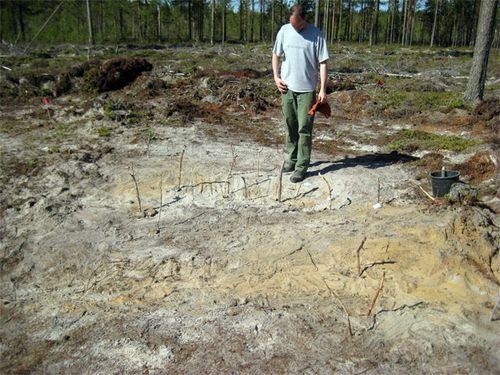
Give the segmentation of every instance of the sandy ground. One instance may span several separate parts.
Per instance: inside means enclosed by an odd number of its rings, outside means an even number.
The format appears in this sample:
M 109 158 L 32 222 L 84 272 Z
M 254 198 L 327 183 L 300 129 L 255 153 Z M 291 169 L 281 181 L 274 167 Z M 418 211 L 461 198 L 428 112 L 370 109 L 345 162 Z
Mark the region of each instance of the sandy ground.
M 54 139 L 43 138 L 44 131 L 57 128 L 42 121 L 1 132 L 2 165 L 11 165 L 13 160 L 39 160 L 37 176 L 12 176 L 2 188 L 2 200 L 9 202 L 1 217 L 1 281 L 0 370 L 5 373 L 218 373 L 466 374 L 495 373 L 500 372 L 499 320 L 488 320 L 499 291 L 499 218 L 484 208 L 431 205 L 415 186 L 414 171 L 406 159 L 368 153 L 364 156 L 328 156 L 315 153 L 309 177 L 301 184 L 293 184 L 283 175 L 281 196 L 278 200 L 279 171 L 283 155 L 279 147 L 267 147 L 230 135 L 209 137 L 202 122 L 173 127 L 166 123 L 157 126 L 149 146 L 143 129 L 120 127 L 110 140 L 98 136 L 92 110 L 65 128 L 72 133 L 56 139 L 58 150 L 53 153 Z M 147 218 L 139 213 L 134 183 L 130 175 L 132 163 Z M 31 112 L 16 112 L 19 122 Z M 372 207 L 378 200 L 383 206 L 379 210 Z M 334 133 L 316 136 L 335 137 Z

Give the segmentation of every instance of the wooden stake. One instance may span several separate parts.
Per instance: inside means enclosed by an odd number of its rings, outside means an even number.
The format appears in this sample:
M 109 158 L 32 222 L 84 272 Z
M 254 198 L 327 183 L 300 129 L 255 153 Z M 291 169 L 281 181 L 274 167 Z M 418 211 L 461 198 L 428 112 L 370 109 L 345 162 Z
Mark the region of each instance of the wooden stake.
M 258 150 L 257 167 L 257 177 L 260 177 L 260 155 L 263 149 L 262 148 Z
M 160 178 L 160 183 L 159 187 L 160 191 L 160 205 L 158 214 L 157 229 L 157 233 L 160 234 L 160 221 L 162 208 L 163 204 L 162 199 L 162 185 L 163 175 L 161 175 Z
M 283 161 L 280 170 L 278 184 L 278 188 L 277 201 L 281 203 L 282 185 L 282 179 L 285 162 L 286 161 Z
M 352 329 L 350 321 L 350 315 L 347 309 L 342 301 L 339 297 L 329 286 L 326 282 L 326 281 L 323 277 L 323 281 L 325 285 L 332 295 L 336 296 L 335 297 L 339 302 L 343 310 L 346 315 L 347 319 L 348 331 L 350 337 L 354 336 L 353 335 Z
M 380 178 L 378 178 L 378 183 L 377 198 L 377 203 L 380 203 Z
M 328 195 L 329 205 L 329 209 L 331 209 L 332 203 L 332 196 L 331 198 L 332 191 L 331 187 L 329 183 L 325 177 L 323 175 L 319 174 L 322 178 L 326 184 L 328 189 Z
M 490 321 L 496 320 L 495 319 L 496 311 L 500 304 L 500 290 L 499 292 L 496 303 L 491 313 L 490 317 Z
M 426 191 L 419 185 L 416 183 L 414 183 L 425 195 L 433 201 L 435 201 L 435 198 Z
M 242 175 L 241 177 L 243 181 L 244 187 L 244 195 L 245 199 L 248 199 L 248 194 L 246 181 L 244 177 Z
M 150 157 L 150 147 L 151 141 L 153 137 L 153 133 L 152 131 L 148 131 L 147 147 L 147 151 L 146 153 L 148 160 Z
M 363 248 L 364 244 L 367 239 L 367 237 L 365 236 L 362 241 L 361 243 L 356 251 L 357 258 L 358 276 L 361 276 L 361 272 L 360 257 L 360 252 Z
M 179 167 L 178 180 L 177 189 L 180 190 L 181 188 L 182 169 L 183 167 L 183 159 L 185 151 L 185 148 L 183 148 L 183 149 L 180 156 Z
M 132 163 L 130 168 L 131 168 L 130 176 L 131 176 L 133 180 L 135 185 L 137 198 L 140 212 L 143 214 L 142 206 L 140 196 L 137 180 L 136 180 L 134 168 L 133 163 Z
M 375 295 L 373 299 L 367 315 L 368 316 L 370 316 L 373 309 L 381 291 L 382 291 L 383 286 L 385 278 L 385 272 L 383 272 L 383 275 L 380 283 Z

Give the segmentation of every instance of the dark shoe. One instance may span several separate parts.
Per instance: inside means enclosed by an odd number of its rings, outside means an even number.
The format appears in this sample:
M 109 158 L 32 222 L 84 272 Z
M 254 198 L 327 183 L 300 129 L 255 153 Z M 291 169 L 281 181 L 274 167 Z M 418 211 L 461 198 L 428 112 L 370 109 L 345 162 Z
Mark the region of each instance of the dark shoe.
M 283 172 L 286 173 L 293 172 L 295 169 L 295 163 L 294 163 L 290 161 L 286 161 L 283 167 Z
M 295 170 L 291 177 L 290 176 L 290 181 L 293 183 L 297 183 L 302 181 L 305 179 L 306 175 L 306 171 Z

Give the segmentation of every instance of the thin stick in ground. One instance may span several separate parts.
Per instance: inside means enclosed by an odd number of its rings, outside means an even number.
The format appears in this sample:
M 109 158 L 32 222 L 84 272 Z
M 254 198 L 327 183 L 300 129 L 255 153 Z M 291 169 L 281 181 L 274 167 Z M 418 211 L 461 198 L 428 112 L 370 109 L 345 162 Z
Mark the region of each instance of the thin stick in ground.
M 332 202 L 332 190 L 330 185 L 328 181 L 324 176 L 320 174 L 320 175 L 324 181 L 327 186 L 328 190 L 328 193 L 329 207 L 331 210 Z
M 142 214 L 143 213 L 139 190 L 138 185 L 135 174 L 134 167 L 133 163 L 132 163 L 130 168 L 131 170 L 130 175 L 132 178 L 135 185 L 136 193 L 136 194 L 138 201 L 139 210 Z
M 179 163 L 179 170 L 178 177 L 177 190 L 180 190 L 181 188 L 182 175 L 183 161 L 184 156 L 185 152 L 185 146 L 181 152 Z
M 380 195 L 381 189 L 380 182 L 380 178 L 378 178 L 378 182 L 377 197 L 377 203 L 380 203 Z
M 248 199 L 248 192 L 246 180 L 243 176 L 241 176 L 244 186 L 244 198 L 247 199 Z
M 280 169 L 278 181 L 278 182 L 277 201 L 281 203 L 282 185 L 282 181 L 283 173 L 284 169 L 285 161 L 283 161 Z
M 339 302 L 343 310 L 346 315 L 347 319 L 348 332 L 350 337 L 354 336 L 353 335 L 352 329 L 350 321 L 350 315 L 346 307 L 340 298 L 334 291 L 334 290 L 330 288 L 325 279 L 323 277 L 323 281 L 325 285 L 329 291 Z
M 363 248 L 364 244 L 367 239 L 367 237 L 365 236 L 362 241 L 357 250 L 356 251 L 357 260 L 358 276 L 361 276 L 361 272 L 360 257 L 360 252 Z
M 231 194 L 230 189 L 230 181 L 229 181 L 232 176 L 233 170 L 235 166 L 238 155 L 236 153 L 235 155 L 234 147 L 235 146 L 231 145 L 231 151 L 232 159 L 228 175 L 226 179 L 226 183 L 227 189 L 226 195 L 228 196 Z
M 263 149 L 262 148 L 258 150 L 257 165 L 257 177 L 260 177 L 260 155 Z
M 161 175 L 160 178 L 160 182 L 159 186 L 160 192 L 160 205 L 158 214 L 157 229 L 157 234 L 160 234 L 160 221 L 162 208 L 163 204 L 162 197 L 162 185 L 163 175 Z
M 500 291 L 499 291 L 496 303 L 491 313 L 490 317 L 490 321 L 496 320 L 495 319 L 496 311 L 498 308 L 500 304 Z
M 383 288 L 385 277 L 385 272 L 383 272 L 383 275 L 378 288 L 374 297 L 371 303 L 371 305 L 368 311 L 367 316 L 370 316 L 378 298 Z
M 150 147 L 151 141 L 153 137 L 154 133 L 150 128 L 148 128 L 147 135 L 148 135 L 147 142 L 147 148 L 146 155 L 149 160 L 150 157 Z

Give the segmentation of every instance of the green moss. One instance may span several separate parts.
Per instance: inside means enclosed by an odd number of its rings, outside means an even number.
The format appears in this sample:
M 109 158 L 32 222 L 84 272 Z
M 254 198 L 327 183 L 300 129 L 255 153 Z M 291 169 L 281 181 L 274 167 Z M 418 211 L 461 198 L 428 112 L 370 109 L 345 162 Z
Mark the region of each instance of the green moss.
M 35 158 L 35 159 L 29 159 L 25 166 L 27 175 L 28 174 L 30 174 L 36 170 L 39 165 L 39 160 Z
M 109 129 L 103 126 L 98 129 L 98 133 L 100 137 L 109 137 L 111 134 Z
M 423 109 L 428 108 L 434 109 L 443 108 L 448 108 L 450 109 L 463 107 L 464 103 L 462 97 L 458 93 L 444 92 L 428 92 L 423 94 L 419 97 L 417 94 L 415 98 L 420 99 L 419 104 Z
M 86 70 L 84 74 L 82 88 L 84 91 L 91 92 L 93 93 L 97 91 L 98 84 L 98 80 L 100 76 L 100 70 L 99 66 L 93 66 Z
M 395 150 L 399 151 L 411 148 L 431 150 L 446 150 L 458 152 L 474 146 L 480 143 L 479 141 L 455 136 L 449 136 L 425 132 L 423 131 L 404 130 L 399 132 L 393 141 L 386 146 L 390 150 L 394 151 Z
M 58 138 L 64 138 L 66 134 L 66 125 L 63 123 L 58 123 L 56 126 L 56 134 Z
M 462 97 L 462 93 L 452 92 L 426 91 L 408 91 L 398 88 L 396 84 L 386 82 L 384 86 L 385 87 L 377 97 L 377 100 L 381 102 L 386 108 L 397 108 L 404 106 L 409 109 L 413 109 L 414 112 L 419 112 L 429 110 L 439 110 L 444 111 L 456 108 L 464 108 L 464 103 Z

